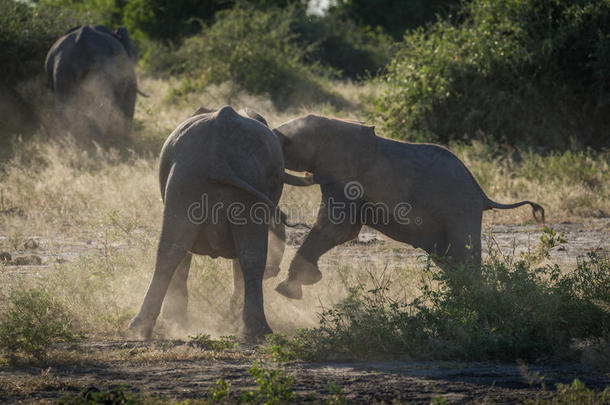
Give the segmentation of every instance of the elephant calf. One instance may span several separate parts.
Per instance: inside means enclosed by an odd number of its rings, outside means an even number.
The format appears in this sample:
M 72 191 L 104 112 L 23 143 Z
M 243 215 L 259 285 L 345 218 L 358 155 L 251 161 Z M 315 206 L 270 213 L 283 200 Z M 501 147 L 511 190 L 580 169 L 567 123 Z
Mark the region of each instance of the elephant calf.
M 187 304 L 187 280 L 192 254 L 196 254 L 233 259 L 235 289 L 232 306 L 243 305 L 244 337 L 255 338 L 271 332 L 264 313 L 262 278 L 277 275 L 284 250 L 284 226 L 277 218 L 283 215 L 276 209 L 285 181 L 312 185 L 297 176 L 285 178 L 283 156 L 279 142 L 260 116 L 250 111 L 244 113 L 254 119 L 240 115 L 227 105 L 213 113 L 196 114 L 177 127 L 167 139 L 161 152 L 159 171 L 161 192 L 164 202 L 163 222 L 153 277 L 138 314 L 131 322 L 129 327 L 142 337 L 149 338 L 166 296 L 164 315 L 185 327 Z
M 374 128 L 360 123 L 314 115 L 308 115 L 288 122 L 273 130 L 281 143 L 287 169 L 312 172 L 314 182 L 321 185 L 322 203 L 316 223 L 290 265 L 288 278 L 277 286 L 277 291 L 290 298 L 302 298 L 302 285 L 314 284 L 323 277 L 317 266 L 319 257 L 335 246 L 357 237 L 363 225 L 368 225 L 396 240 L 421 248 L 433 256 L 441 267 L 448 269 L 460 264 L 469 263 L 478 267 L 481 259 L 481 229 L 482 211 L 494 208 L 508 209 L 528 204 L 533 207 L 535 218 L 544 222 L 544 209 L 536 203 L 524 201 L 508 205 L 497 203 L 489 199 L 464 164 L 449 150 L 437 145 L 400 142 L 375 136 Z

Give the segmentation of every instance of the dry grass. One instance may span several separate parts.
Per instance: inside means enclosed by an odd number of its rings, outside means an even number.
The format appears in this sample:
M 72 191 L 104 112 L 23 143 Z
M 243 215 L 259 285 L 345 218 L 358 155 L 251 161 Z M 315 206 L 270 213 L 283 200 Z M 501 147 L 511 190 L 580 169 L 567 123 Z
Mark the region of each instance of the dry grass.
M 327 106 L 303 106 L 297 110 L 277 112 L 268 99 L 240 94 L 230 100 L 225 99 L 230 90 L 218 85 L 177 104 L 166 101 L 174 82 L 143 78 L 140 85 L 152 97 L 138 100 L 136 140 L 148 154 L 134 154 L 126 160 L 113 151 L 84 154 L 71 142 L 30 143 L 21 145 L 15 157 L 4 163 L 0 172 L 1 186 L 0 210 L 19 208 L 25 215 L 0 215 L 0 250 L 24 254 L 23 242 L 32 237 L 43 242 L 39 252 L 48 266 L 19 274 L 8 267 L 0 267 L 0 278 L 3 289 L 20 282 L 23 286 L 40 286 L 63 299 L 85 330 L 93 337 L 123 337 L 129 319 L 136 312 L 151 276 L 160 226 L 162 205 L 159 194 L 156 165 L 156 150 L 172 129 L 201 105 L 211 108 L 230 103 L 238 108 L 247 106 L 258 110 L 274 126 L 297 115 L 312 111 L 358 119 L 364 115 L 366 95 L 374 91 L 350 83 L 337 85 L 335 90 L 350 102 L 351 107 L 343 111 L 333 111 Z M 490 197 L 502 202 L 530 199 L 545 205 L 548 221 L 578 220 L 583 221 L 602 212 L 610 213 L 608 154 L 590 155 L 583 170 L 571 176 L 569 167 L 562 170 L 552 166 L 562 162 L 560 157 L 543 158 L 527 154 L 521 162 L 492 158 L 484 147 L 476 145 L 458 148 L 456 152 L 473 171 Z M 349 286 L 360 283 L 371 284 L 371 274 L 397 280 L 394 286 L 403 294 L 411 295 L 419 273 L 418 267 L 397 266 L 381 256 L 378 247 L 358 246 L 357 255 L 331 256 L 328 264 L 336 270 L 326 273 L 324 286 L 301 301 L 288 301 L 272 291 L 279 279 L 266 281 L 266 311 L 271 325 L 275 330 L 289 332 L 298 327 L 315 326 L 320 306 L 330 306 L 346 295 Z M 200 257 L 194 260 L 189 281 L 192 327 L 187 331 L 173 331 L 161 321 L 157 330 L 161 336 L 183 336 L 204 332 L 217 336 L 236 333 L 236 325 L 227 324 L 229 299 L 232 291 L 232 274 L 230 261 Z M 319 188 L 295 188 L 286 186 L 281 204 L 294 222 L 314 223 L 320 197 Z M 517 223 L 532 222 L 530 209 L 523 209 L 488 213 L 485 221 Z M 289 247 L 282 266 L 285 272 L 295 250 Z M 57 259 L 68 259 L 66 263 L 56 263 Z M 563 162 L 569 164 L 578 158 Z

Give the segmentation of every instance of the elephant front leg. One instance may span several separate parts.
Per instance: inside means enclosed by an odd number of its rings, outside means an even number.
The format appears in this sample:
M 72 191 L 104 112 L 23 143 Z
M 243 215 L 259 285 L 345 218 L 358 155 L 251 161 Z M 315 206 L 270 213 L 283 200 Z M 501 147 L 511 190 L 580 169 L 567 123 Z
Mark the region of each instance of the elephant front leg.
M 307 236 L 303 244 L 298 251 L 289 268 L 288 278 L 276 287 L 277 292 L 289 298 L 296 299 L 302 299 L 302 285 L 308 285 L 315 284 L 323 277 L 318 267 L 318 260 L 325 253 L 334 247 L 357 237 L 362 226 L 361 222 L 351 220 L 355 216 L 345 215 L 339 215 L 335 217 L 337 213 L 330 215 L 328 211 L 329 204 L 323 204 L 319 211 L 317 223 Z M 338 221 L 333 220 L 336 218 L 343 219 Z

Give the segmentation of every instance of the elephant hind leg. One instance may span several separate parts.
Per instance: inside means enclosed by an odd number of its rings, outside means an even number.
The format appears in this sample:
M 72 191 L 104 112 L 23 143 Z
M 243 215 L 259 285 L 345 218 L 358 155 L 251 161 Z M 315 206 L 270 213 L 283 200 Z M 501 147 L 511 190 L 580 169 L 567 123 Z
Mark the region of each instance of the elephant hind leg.
M 201 226 L 190 221 L 187 215 L 187 211 L 190 204 L 197 199 L 194 192 L 186 187 L 177 187 L 170 178 L 165 205 L 163 223 L 157 253 L 155 268 L 152 279 L 138 314 L 131 322 L 129 327 L 135 334 L 147 339 L 151 337 L 152 331 L 171 281 L 177 268 L 182 264 L 180 278 L 184 278 L 185 282 L 187 272 L 186 267 L 187 261 L 186 257 L 194 244 Z M 181 280 L 181 288 L 186 288 Z
M 442 243 L 435 245 L 434 260 L 449 276 L 454 275 L 460 276 L 455 281 L 461 284 L 470 284 L 470 282 L 462 277 L 477 277 L 480 275 L 481 259 L 481 241 L 480 218 L 479 221 L 474 221 L 465 225 L 451 227 L 444 235 Z
M 265 268 L 268 244 L 268 226 L 264 224 L 257 224 L 249 222 L 241 225 L 232 224 L 231 229 L 239 262 L 242 272 L 244 293 L 242 318 L 244 322 L 243 334 L 245 338 L 254 340 L 272 332 L 265 317 L 263 301 L 263 289 L 262 284 Z
M 162 314 L 163 318 L 169 321 L 181 329 L 187 328 L 188 322 L 187 314 L 188 300 L 187 281 L 192 257 L 192 253 L 187 253 L 178 266 L 172 278 L 167 292 L 167 296 L 162 307 Z

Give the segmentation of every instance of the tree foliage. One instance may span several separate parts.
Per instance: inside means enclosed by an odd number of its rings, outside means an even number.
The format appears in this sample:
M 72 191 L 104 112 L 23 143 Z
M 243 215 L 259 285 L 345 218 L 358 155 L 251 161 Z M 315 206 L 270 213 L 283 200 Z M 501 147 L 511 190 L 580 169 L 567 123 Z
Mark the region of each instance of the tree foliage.
M 402 38 L 402 36 L 406 29 L 412 29 L 426 24 L 435 20 L 437 15 L 442 16 L 448 15 L 450 11 L 458 6 L 460 2 L 459 0 L 404 0 L 400 1 L 390 0 L 379 0 L 375 1 L 363 0 L 339 0 L 335 8 L 359 23 L 365 25 L 372 27 L 381 27 L 398 40 Z
M 376 103 L 376 111 L 388 133 L 397 138 L 442 141 L 486 136 L 513 144 L 525 143 L 545 148 L 565 148 L 575 144 L 586 145 L 608 145 L 608 131 L 610 120 L 610 1 L 533 0 L 526 2 L 518 0 L 474 0 L 466 5 L 459 24 L 441 21 L 427 28 L 414 30 L 407 33 L 383 80 L 385 90 Z

